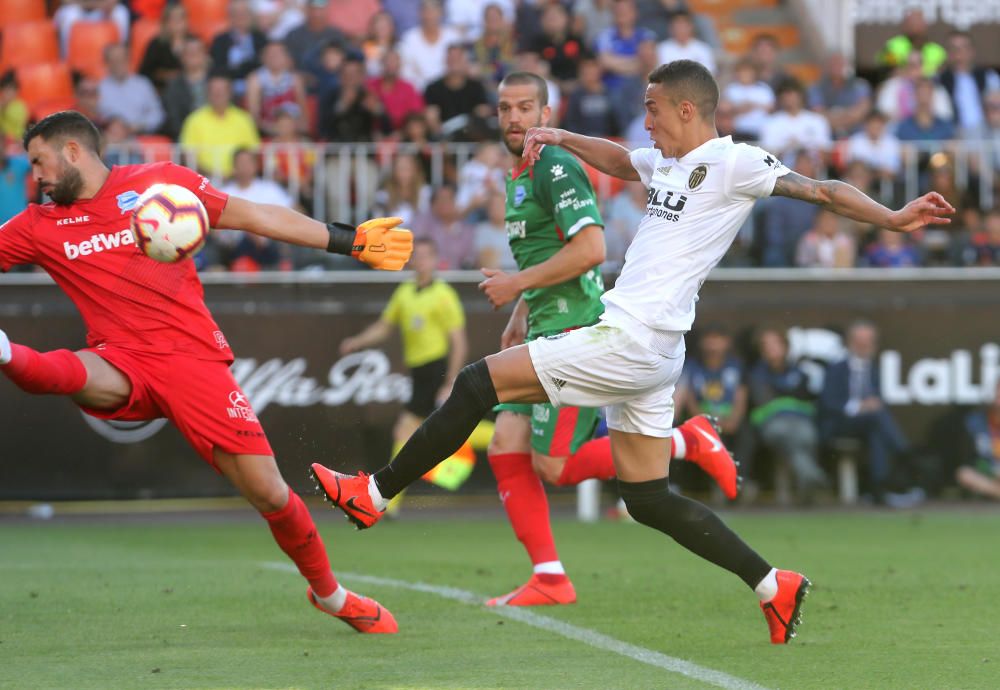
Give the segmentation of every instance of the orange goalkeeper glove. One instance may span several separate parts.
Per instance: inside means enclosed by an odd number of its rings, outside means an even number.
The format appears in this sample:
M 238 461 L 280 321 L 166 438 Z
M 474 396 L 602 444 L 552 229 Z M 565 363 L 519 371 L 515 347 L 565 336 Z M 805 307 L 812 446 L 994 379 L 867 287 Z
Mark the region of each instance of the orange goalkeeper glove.
M 340 223 L 329 223 L 328 228 L 331 235 L 328 251 L 335 253 L 348 254 L 376 269 L 399 271 L 407 262 L 412 252 L 413 238 L 410 230 L 397 227 L 404 221 L 396 216 L 367 220 L 356 228 Z

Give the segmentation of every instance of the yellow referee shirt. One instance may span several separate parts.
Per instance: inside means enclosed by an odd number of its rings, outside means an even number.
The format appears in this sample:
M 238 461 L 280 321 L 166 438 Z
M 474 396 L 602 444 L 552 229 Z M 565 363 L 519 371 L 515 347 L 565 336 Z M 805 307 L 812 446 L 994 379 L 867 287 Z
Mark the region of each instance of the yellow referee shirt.
M 381 317 L 384 321 L 399 326 L 402 337 L 404 362 L 411 369 L 445 357 L 449 349 L 448 333 L 464 326 L 465 315 L 457 294 L 451 286 L 440 280 L 435 280 L 429 286 L 419 289 L 414 282 L 403 283 L 395 290 Z

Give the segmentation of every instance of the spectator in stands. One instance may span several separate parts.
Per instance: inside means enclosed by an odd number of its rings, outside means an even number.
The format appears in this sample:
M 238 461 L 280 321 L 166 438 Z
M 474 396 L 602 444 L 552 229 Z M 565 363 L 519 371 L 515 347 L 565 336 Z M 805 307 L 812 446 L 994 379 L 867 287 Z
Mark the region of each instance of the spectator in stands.
M 876 98 L 877 109 L 887 115 L 893 123 L 897 123 L 913 115 L 916 109 L 916 86 L 923 73 L 921 53 L 913 52 L 902 66 L 896 70 L 895 74 L 884 82 L 879 89 Z M 953 110 L 947 94 L 942 87 L 935 85 L 933 97 L 933 111 L 936 117 L 949 122 L 953 120 Z
M 568 10 L 562 4 L 554 3 L 546 6 L 541 14 L 541 31 L 529 45 L 529 50 L 536 52 L 549 63 L 552 77 L 557 81 L 564 92 L 571 90 L 575 85 L 581 61 L 591 55 L 580 37 L 571 32 Z
M 660 63 L 665 63 L 680 59 L 688 59 L 699 63 L 706 67 L 709 71 L 715 73 L 716 69 L 716 62 L 713 50 L 707 43 L 695 38 L 695 26 L 693 17 L 689 12 L 679 11 L 674 13 L 670 23 L 670 38 L 658 43 L 658 54 Z
M 450 45 L 446 53 L 446 70 L 443 76 L 429 83 L 424 92 L 424 100 L 426 104 L 426 115 L 432 134 L 436 136 L 454 134 L 460 137 L 459 131 L 468 125 L 473 118 L 484 119 L 490 117 L 492 109 L 488 102 L 486 91 L 481 81 L 470 77 L 470 66 L 466 49 L 460 45 Z
M 990 142 L 993 153 L 993 165 L 995 170 L 1000 170 L 1000 90 L 986 94 L 984 101 L 984 107 L 986 115 L 986 123 L 980 134 L 980 141 Z M 995 183 L 997 191 L 1000 192 L 1000 178 L 996 178 Z
M 961 218 L 964 207 L 968 205 L 968 194 L 957 186 L 955 167 L 948 155 L 940 151 L 931 155 L 929 161 L 929 178 L 928 191 L 939 192 L 956 210 L 956 217 Z M 912 238 L 919 241 L 924 265 L 948 264 L 950 249 L 955 231 L 951 224 L 942 225 L 928 224 Z
M 482 35 L 485 21 L 484 15 L 487 7 L 494 6 L 500 9 L 508 21 L 513 21 L 515 14 L 515 0 L 446 0 L 446 23 L 456 29 L 459 33 L 463 43 L 471 43 L 475 41 Z
M 80 0 L 74 3 L 65 3 L 53 14 L 53 20 L 60 37 L 62 55 L 66 55 L 69 43 L 69 38 L 73 25 L 79 22 L 104 22 L 108 21 L 114 23 L 118 30 L 119 43 L 126 44 L 129 37 L 131 20 L 128 8 L 115 0 Z
M 837 215 L 825 210 L 820 210 L 817 214 L 813 226 L 801 239 L 797 248 L 795 262 L 797 266 L 809 268 L 849 268 L 854 266 L 857 250 L 854 238 L 841 230 Z
M 107 76 L 98 83 L 98 108 L 104 120 L 114 117 L 120 118 L 136 133 L 151 133 L 159 129 L 164 120 L 164 113 L 160 99 L 153 86 L 146 77 L 132 73 L 129 67 L 128 49 L 122 44 L 108 44 L 104 50 L 104 61 L 107 68 Z
M 473 73 L 490 85 L 491 91 L 495 91 L 497 85 L 511 69 L 515 59 L 516 47 L 511 23 L 507 20 L 499 6 L 491 4 L 484 11 L 484 24 L 482 33 L 472 46 L 474 60 Z
M 992 69 L 976 66 L 974 49 L 970 35 L 963 31 L 953 31 L 948 38 L 948 56 L 947 65 L 938 76 L 938 80 L 951 99 L 955 115 L 955 123 L 964 136 L 977 137 L 985 121 L 984 97 L 987 92 L 1000 90 L 1000 76 Z
M 604 231 L 606 252 L 606 257 L 602 268 L 609 272 L 619 272 L 624 262 L 625 254 L 635 235 L 639 224 L 646 214 L 648 197 L 646 187 L 639 182 L 627 182 L 621 191 L 608 201 L 604 215 L 605 223 Z
M 82 77 L 76 84 L 74 88 L 75 101 L 73 110 L 74 109 L 83 114 L 100 127 L 103 123 L 103 119 L 99 110 L 99 89 L 97 80 L 87 77 Z
M 476 255 L 475 250 L 476 230 L 461 218 L 455 199 L 455 187 L 446 183 L 435 188 L 433 192 L 429 211 L 418 215 L 412 222 L 411 227 L 415 238 L 430 238 L 439 249 L 439 268 L 446 270 L 475 268 Z
M 955 128 L 952 123 L 936 115 L 934 111 L 934 104 L 936 85 L 932 79 L 921 76 L 916 81 L 914 94 L 915 100 L 915 107 L 913 113 L 900 121 L 896 128 L 896 137 L 903 141 L 940 141 L 953 139 L 955 135 Z
M 299 131 L 299 118 L 293 113 L 279 107 L 275 120 L 274 135 L 269 141 L 265 151 L 267 163 L 265 169 L 271 168 L 273 179 L 286 189 L 293 198 L 299 199 L 305 209 L 311 209 L 314 196 L 313 173 L 316 161 L 316 151 L 308 144 L 312 142 Z
M 257 235 L 236 230 L 220 230 L 213 231 L 214 238 L 220 250 L 222 261 L 230 270 L 237 272 L 255 272 L 261 270 L 287 270 L 291 268 L 290 255 L 287 250 L 288 245 Z M 294 207 L 294 202 L 285 189 L 273 181 L 261 178 L 259 174 L 258 153 L 242 147 L 233 152 L 231 163 L 232 179 L 219 188 L 223 193 L 258 203 L 271 204 L 288 208 Z
M 254 25 L 254 19 L 249 0 L 229 0 L 229 28 L 217 35 L 212 42 L 210 51 L 214 70 L 224 70 L 232 83 L 232 91 L 237 98 L 241 99 L 245 92 L 246 86 L 245 81 L 248 75 L 260 66 L 260 57 L 266 42 L 266 37 Z
M 596 59 L 588 58 L 581 62 L 579 73 L 579 84 L 569 96 L 563 123 L 566 128 L 574 132 L 589 136 L 618 136 L 620 130 L 616 120 L 613 99 L 602 78 L 601 66 Z
M 636 26 L 637 14 L 634 0 L 614 0 L 613 11 L 614 26 L 599 34 L 595 43 L 595 51 L 605 72 L 605 81 L 610 89 L 614 89 L 627 78 L 638 74 L 638 62 L 637 57 L 638 47 L 642 41 L 649 40 L 655 41 L 657 37 L 652 31 L 644 27 Z
M 8 155 L 7 146 L 0 145 L 0 224 L 2 224 L 25 209 L 28 203 L 27 188 L 28 175 L 31 171 L 31 166 L 25 155 Z
M 371 141 L 376 131 L 388 131 L 388 119 L 382 105 L 376 96 L 364 84 L 364 63 L 360 58 L 348 57 L 341 68 L 339 87 L 329 95 L 325 101 L 319 104 L 319 129 L 322 136 L 331 141 L 340 142 Z
M 305 18 L 300 0 L 255 0 L 253 7 L 256 24 L 269 41 L 283 41 L 289 32 L 302 24 Z
M 750 55 L 757 68 L 758 78 L 769 84 L 773 90 L 777 93 L 781 86 L 792 77 L 779 66 L 780 45 L 777 38 L 773 34 L 761 33 L 756 35 L 751 44 Z
M 941 45 L 928 39 L 928 26 L 922 10 L 912 7 L 904 16 L 901 27 L 903 33 L 888 39 L 879 56 L 879 63 L 889 68 L 898 68 L 907 63 L 910 55 L 916 51 L 921 57 L 922 71 L 924 75 L 930 77 L 934 76 L 947 59 L 947 53 Z
M 163 100 L 166 112 L 165 133 L 173 139 L 178 137 L 184 121 L 190 113 L 204 105 L 207 98 L 207 84 L 209 72 L 209 59 L 206 46 L 199 38 L 191 36 L 186 39 L 181 55 L 181 73 L 169 82 L 164 93 Z
M 971 238 L 971 244 L 975 257 L 975 264 L 981 266 L 1000 266 L 1000 207 L 989 210 L 984 220 L 982 231 L 974 233 Z
M 640 143 L 649 142 L 649 137 L 644 127 L 645 111 L 645 92 L 648 85 L 647 75 L 660 64 L 657 53 L 656 43 L 650 39 L 639 44 L 636 57 L 638 64 L 637 74 L 626 78 L 610 92 L 616 121 L 629 141 L 632 141 L 633 135 L 639 138 Z
M 168 83 L 181 73 L 182 65 L 181 59 L 186 41 L 193 36 L 189 31 L 186 8 L 180 4 L 166 6 L 162 15 L 159 34 L 153 37 L 147 45 L 138 72 L 143 76 L 150 80 L 159 93 L 163 93 Z
M 442 24 L 443 14 L 439 0 L 421 0 L 420 25 L 403 33 L 399 45 L 399 50 L 403 65 L 402 77 L 414 85 L 419 91 L 423 91 L 430 83 L 440 78 L 446 70 L 447 52 L 449 46 L 461 43 L 461 35 L 453 27 Z
M 306 71 L 315 68 L 314 62 L 319 61 L 319 52 L 323 47 L 333 44 L 345 49 L 348 41 L 342 33 L 329 24 L 327 0 L 307 0 L 304 21 L 298 26 L 290 30 L 284 38 L 284 44 L 297 70 Z
M 757 348 L 761 358 L 750 371 L 748 379 L 750 419 L 761 445 L 792 473 L 799 498 L 809 500 L 813 492 L 826 486 L 827 478 L 818 463 L 818 434 L 815 418 L 815 405 L 808 387 L 808 377 L 799 367 L 789 361 L 789 343 L 784 330 L 766 326 L 757 334 Z
M 775 94 L 766 82 L 758 78 L 756 67 L 750 57 L 744 57 L 737 62 L 734 69 L 735 80 L 731 82 L 724 88 L 722 96 L 733 108 L 735 117 L 734 121 L 735 129 L 741 138 L 754 141 L 759 140 L 765 124 L 775 104 Z
M 0 143 L 5 137 L 19 141 L 22 139 L 29 117 L 29 111 L 27 106 L 19 96 L 19 86 L 14 71 L 10 70 L 0 77 Z
M 420 161 L 414 154 L 401 152 L 394 155 L 387 179 L 383 181 L 375 195 L 375 206 L 372 212 L 372 217 L 402 217 L 405 223 L 412 223 L 414 219 L 428 210 L 430 205 L 431 189 L 426 180 Z
M 457 177 L 456 202 L 460 214 L 471 222 L 479 221 L 484 217 L 487 202 L 492 195 L 505 193 L 505 175 L 507 171 L 504 167 L 505 157 L 499 144 L 491 142 L 480 145 L 474 157 L 460 167 Z
M 397 39 L 396 25 L 391 14 L 383 10 L 373 15 L 370 21 L 367 35 L 361 46 L 365 61 L 367 74 L 369 78 L 381 76 L 384 57 L 391 50 L 395 50 Z
M 977 244 L 985 239 L 985 235 L 982 212 L 977 206 L 970 206 L 963 209 L 958 225 L 952 235 L 950 263 L 956 266 L 975 266 L 979 260 Z
M 964 429 L 967 436 L 965 463 L 956 471 L 956 479 L 959 485 L 974 494 L 1000 500 L 1000 384 L 998 384 L 993 401 L 984 408 L 972 411 L 964 418 Z
M 878 231 L 878 238 L 876 242 L 868 246 L 865 253 L 866 264 L 871 267 L 886 268 L 915 267 L 921 265 L 921 256 L 919 251 L 910 241 L 906 235 L 885 229 Z
M 732 337 L 729 331 L 720 324 L 709 323 L 699 328 L 697 354 L 686 359 L 676 398 L 676 407 L 689 416 L 704 414 L 712 416 L 718 420 L 723 437 L 730 449 L 736 445 L 731 443 L 739 433 L 746 417 L 748 402 L 748 390 L 744 380 L 744 365 L 733 351 Z M 742 463 L 749 459 L 743 458 L 741 463 L 741 471 L 746 473 L 747 469 Z
M 103 129 L 104 161 L 107 166 L 139 164 L 145 162 L 134 133 L 126 122 L 119 117 L 111 117 L 106 122 Z
M 870 84 L 865 80 L 853 75 L 851 66 L 842 52 L 833 52 L 827 58 L 821 79 L 809 89 L 807 101 L 810 109 L 827 117 L 835 138 L 843 138 L 857 131 L 872 106 L 872 93 Z
M 499 269 L 505 271 L 516 271 L 518 267 L 511 251 L 505 225 L 505 195 L 503 191 L 493 191 L 486 200 L 486 217 L 475 226 L 475 249 L 477 258 L 476 265 L 481 268 Z
M 407 116 L 412 113 L 421 112 L 425 109 L 424 97 L 414 86 L 400 77 L 401 61 L 398 51 L 391 49 L 384 54 L 380 76 L 367 79 L 366 88 L 379 100 L 388 122 L 389 131 L 396 131 L 400 129 Z
M 847 358 L 828 367 L 819 401 L 821 430 L 824 440 L 828 441 L 837 437 L 857 438 L 864 443 L 867 457 L 870 489 L 877 503 L 886 503 L 894 507 L 909 507 L 923 500 L 923 491 L 917 490 L 903 494 L 889 493 L 890 480 L 894 470 L 902 469 L 903 455 L 908 451 L 908 442 L 884 402 L 882 396 L 878 362 L 878 333 L 874 324 L 866 321 L 856 321 L 849 326 L 846 334 Z
M 758 240 L 761 265 L 767 267 L 789 267 L 794 265 L 796 249 L 801 239 L 815 224 L 818 207 L 801 200 L 784 197 L 771 197 L 761 208 L 759 215 L 762 219 Z M 798 173 L 810 178 L 816 178 L 820 168 L 820 164 L 815 155 L 801 149 L 795 155 L 792 167 Z
M 863 130 L 851 136 L 847 144 L 846 157 L 848 161 L 861 160 L 876 171 L 883 178 L 891 181 L 899 174 L 901 167 L 901 149 L 899 141 L 887 128 L 888 120 L 885 115 L 877 111 L 873 111 L 866 116 Z
M 583 37 L 586 45 L 591 46 L 595 45 L 598 36 L 606 30 L 612 27 L 614 22 L 612 8 L 615 0 L 576 0 L 573 5 L 573 15 L 572 20 L 574 33 Z
M 801 149 L 813 152 L 828 152 L 832 145 L 831 133 L 828 121 L 821 115 L 804 109 L 804 90 L 800 83 L 793 79 L 789 79 L 777 90 L 777 95 L 779 110 L 769 116 L 761 132 L 761 147 L 780 157 L 787 165 L 791 159 L 791 154 Z
M 178 141 L 189 151 L 188 155 L 194 154 L 197 168 L 207 175 L 224 178 L 232 174 L 233 152 L 240 148 L 257 149 L 260 142 L 258 131 L 251 116 L 244 110 L 234 105 L 232 101 L 232 83 L 225 72 L 211 74 L 208 80 L 206 91 L 206 104 L 192 112 L 184 121 Z
M 431 180 L 432 168 L 432 159 L 430 133 L 429 127 L 423 112 L 419 113 L 411 113 L 404 121 L 403 126 L 400 132 L 401 142 L 407 144 L 407 150 L 415 151 L 420 165 L 424 174 L 424 179 Z
M 273 41 L 267 44 L 262 53 L 262 66 L 247 76 L 246 102 L 248 111 L 254 119 L 259 131 L 266 136 L 273 135 L 276 115 L 279 109 L 293 113 L 298 119 L 299 130 L 305 132 L 308 128 L 305 85 L 302 78 L 294 69 L 294 65 L 283 42 Z

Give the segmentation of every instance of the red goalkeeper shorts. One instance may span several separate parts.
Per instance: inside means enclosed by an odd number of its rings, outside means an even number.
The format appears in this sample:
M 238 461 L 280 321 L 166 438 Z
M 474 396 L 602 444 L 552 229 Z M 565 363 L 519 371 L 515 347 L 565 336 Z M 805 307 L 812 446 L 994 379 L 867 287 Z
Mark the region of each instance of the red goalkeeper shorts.
M 175 354 L 157 355 L 109 346 L 88 349 L 120 370 L 131 382 L 132 390 L 128 401 L 119 409 L 110 411 L 82 408 L 87 414 L 103 420 L 140 421 L 165 417 L 173 423 L 199 455 L 215 468 L 213 452 L 216 448 L 227 453 L 273 456 L 273 452 L 261 425 L 248 400 L 224 361 L 203 360 Z

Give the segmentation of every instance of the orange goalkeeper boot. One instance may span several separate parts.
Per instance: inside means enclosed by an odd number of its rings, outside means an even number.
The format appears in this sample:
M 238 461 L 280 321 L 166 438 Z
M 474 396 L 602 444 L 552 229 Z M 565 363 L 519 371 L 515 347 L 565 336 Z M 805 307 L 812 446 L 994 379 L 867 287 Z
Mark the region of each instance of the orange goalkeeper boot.
M 319 610 L 343 621 L 360 633 L 375 634 L 390 634 L 398 632 L 398 625 L 392 614 L 378 603 L 372 599 L 348 592 L 346 601 L 340 611 L 335 613 L 328 610 L 319 602 L 311 587 L 307 589 L 308 600 Z
M 505 595 L 493 598 L 486 602 L 486 606 L 531 606 L 572 604 L 576 602 L 576 593 L 571 581 L 565 576 L 557 583 L 544 582 L 538 573 L 532 575 L 528 582 Z
M 718 421 L 714 418 L 706 415 L 698 415 L 686 421 L 680 428 L 686 433 L 685 438 L 694 437 L 698 440 L 696 444 L 688 444 L 685 459 L 695 463 L 714 479 L 728 499 L 733 500 L 738 496 L 740 480 L 738 472 L 738 464 L 724 445 L 719 435 Z
M 760 602 L 760 606 L 768 623 L 772 644 L 787 644 L 796 634 L 796 627 L 801 624 L 801 608 L 803 600 L 807 594 L 811 584 L 807 578 L 801 574 L 785 570 L 778 570 L 776 574 L 778 590 L 777 594 L 768 602 Z
M 328 501 L 344 512 L 346 516 L 359 530 L 369 528 L 381 519 L 385 513 L 375 506 L 368 492 L 369 476 L 364 471 L 354 476 L 333 471 L 318 463 L 312 463 L 310 474 Z

